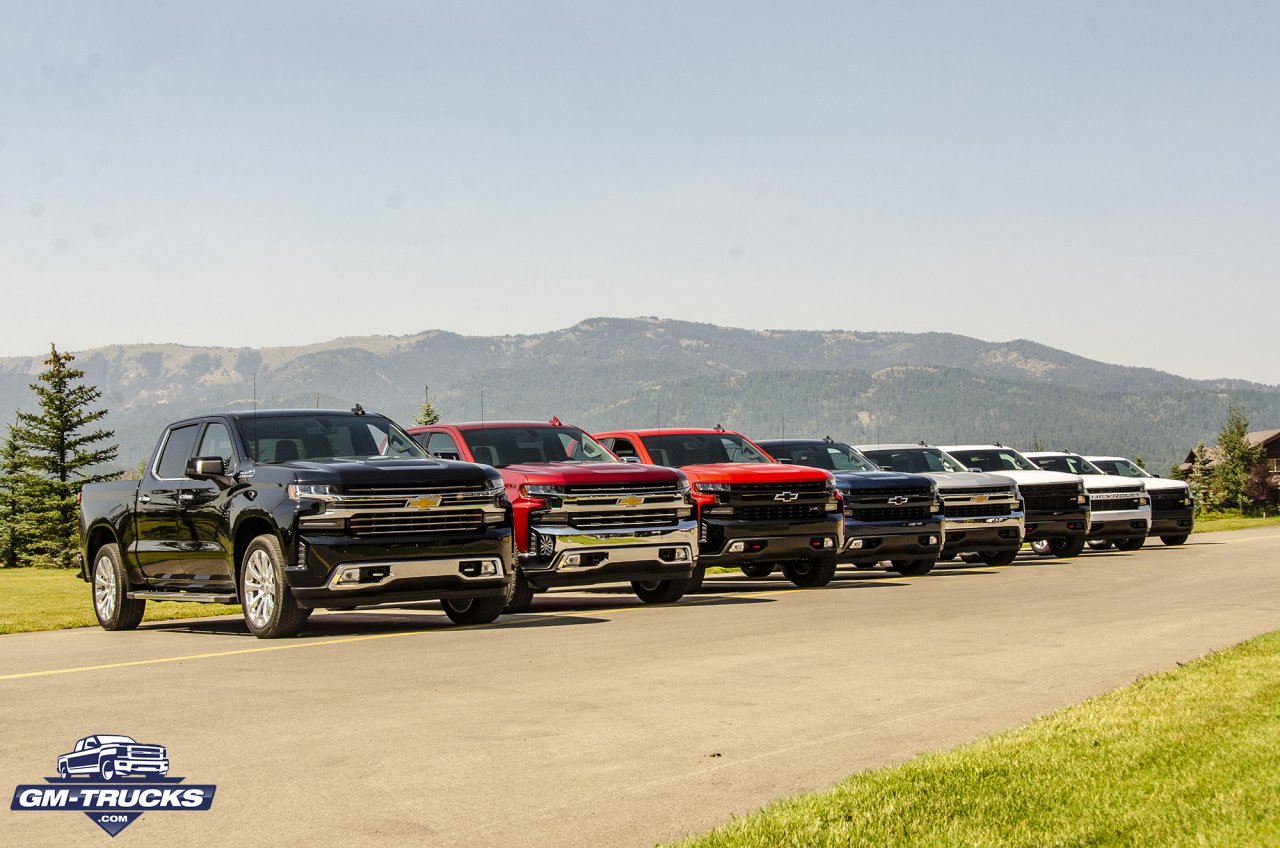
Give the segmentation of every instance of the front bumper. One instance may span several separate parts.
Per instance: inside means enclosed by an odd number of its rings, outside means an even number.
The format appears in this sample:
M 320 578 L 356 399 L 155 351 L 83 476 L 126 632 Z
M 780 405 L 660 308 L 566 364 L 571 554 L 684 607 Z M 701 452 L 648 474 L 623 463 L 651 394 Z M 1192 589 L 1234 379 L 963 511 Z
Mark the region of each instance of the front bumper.
M 943 548 L 945 534 L 942 517 L 936 516 L 928 520 L 905 523 L 886 522 L 882 523 L 846 520 L 844 524 L 844 543 L 838 558 L 840 563 L 863 563 L 894 559 L 910 559 L 931 558 L 936 560 Z
M 1047 514 L 1035 514 L 1029 513 L 1025 515 L 1025 541 L 1029 542 L 1043 539 L 1064 538 L 1087 535 L 1090 523 L 1091 512 L 1087 509 L 1071 512 L 1058 512 Z
M 298 604 L 304 608 L 349 607 L 400 604 L 443 599 L 503 596 L 512 580 L 512 536 L 510 527 L 494 527 L 466 538 L 426 537 L 391 541 L 384 539 L 364 540 L 341 536 L 303 535 L 289 553 L 284 575 Z M 360 582 L 341 582 L 344 572 L 362 570 Z
M 836 555 L 840 549 L 844 525 L 842 512 L 834 511 L 826 514 L 826 519 L 793 523 L 744 521 L 728 518 L 706 517 L 702 519 L 708 541 L 701 546 L 698 563 L 705 566 L 732 567 L 745 563 L 776 562 Z
M 1024 516 L 1020 510 L 1007 516 L 979 518 L 944 519 L 945 540 L 942 555 L 946 556 L 962 553 L 994 552 L 1020 548 L 1025 536 Z
M 1194 507 L 1188 507 L 1175 510 L 1159 510 L 1153 511 L 1149 536 L 1178 535 L 1190 533 L 1194 527 Z
M 681 579 L 691 576 L 697 555 L 697 522 L 687 518 L 673 526 L 641 527 L 612 531 L 584 531 L 560 525 L 535 526 L 536 552 L 521 557 L 519 568 L 530 584 L 537 588 L 590 585 L 603 583 Z
M 169 765 L 167 760 L 147 760 L 115 759 L 113 763 L 114 771 L 119 774 L 154 774 L 163 775 L 167 774 Z
M 1151 526 L 1151 509 L 1145 508 L 1136 510 L 1094 511 L 1091 516 L 1090 529 L 1087 538 L 1091 540 L 1110 540 L 1136 537 L 1147 537 Z

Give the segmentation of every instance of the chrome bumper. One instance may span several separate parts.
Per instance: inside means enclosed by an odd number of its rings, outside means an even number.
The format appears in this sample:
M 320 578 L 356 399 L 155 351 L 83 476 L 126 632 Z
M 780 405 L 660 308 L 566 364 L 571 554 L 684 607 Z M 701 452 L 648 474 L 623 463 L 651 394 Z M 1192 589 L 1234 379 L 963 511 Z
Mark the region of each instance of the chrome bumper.
M 500 557 L 475 557 L 434 559 L 430 560 L 380 562 L 361 561 L 344 564 L 334 568 L 325 586 L 329 590 L 337 592 L 350 591 L 366 591 L 402 581 L 433 577 L 443 577 L 458 578 L 464 582 L 475 581 L 492 581 L 502 578 L 506 572 Z M 381 577 L 364 581 L 359 580 L 368 573 L 377 574 L 386 571 Z M 351 582 L 352 573 L 357 579 Z M 345 576 L 349 582 L 342 582 Z
M 675 526 L 642 527 L 588 532 L 569 527 L 554 525 L 535 525 L 533 529 L 541 538 L 555 543 L 550 557 L 538 553 L 520 554 L 520 567 L 527 572 L 550 571 L 562 572 L 589 571 L 608 564 L 663 562 L 671 564 L 684 563 L 692 564 L 697 556 L 697 522 L 691 519 L 679 521 Z M 545 550 L 546 541 L 537 547 Z
M 1151 527 L 1152 515 L 1150 507 L 1133 510 L 1109 511 L 1092 511 L 1088 537 L 1092 539 L 1103 538 L 1125 538 L 1136 534 L 1147 535 Z M 1131 525 L 1136 521 L 1145 523 L 1145 528 L 1140 530 Z
M 995 528 L 995 529 L 1015 527 L 1025 533 L 1024 513 L 1020 512 L 1015 512 L 1007 516 L 963 518 L 952 519 L 944 517 L 943 526 L 944 533 L 972 531 Z

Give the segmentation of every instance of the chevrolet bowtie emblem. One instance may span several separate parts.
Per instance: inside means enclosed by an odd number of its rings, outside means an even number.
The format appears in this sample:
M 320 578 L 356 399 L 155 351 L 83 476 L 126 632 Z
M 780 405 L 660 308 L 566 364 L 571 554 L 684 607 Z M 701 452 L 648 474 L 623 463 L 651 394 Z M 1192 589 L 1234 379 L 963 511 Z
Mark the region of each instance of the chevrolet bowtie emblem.
M 909 498 L 905 496 L 895 496 L 888 499 L 887 503 L 891 505 L 902 505 L 908 502 Z
M 798 494 L 791 492 L 781 492 L 774 496 L 774 501 L 787 502 L 793 502 L 799 498 Z
M 973 501 L 976 503 L 986 503 L 989 499 L 987 495 L 978 494 L 973 497 Z
M 406 504 L 409 508 L 424 509 L 431 509 L 439 506 L 443 498 L 438 495 L 426 495 L 410 501 Z
M 644 503 L 644 498 L 636 495 L 628 495 L 617 498 L 617 505 L 627 507 L 635 507 Z

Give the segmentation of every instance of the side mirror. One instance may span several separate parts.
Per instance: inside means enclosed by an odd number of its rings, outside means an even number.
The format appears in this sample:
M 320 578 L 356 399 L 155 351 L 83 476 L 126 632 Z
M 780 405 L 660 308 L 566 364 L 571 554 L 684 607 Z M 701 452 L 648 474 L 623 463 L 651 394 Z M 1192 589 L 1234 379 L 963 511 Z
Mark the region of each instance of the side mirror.
M 893 471 L 894 469 L 892 465 L 883 464 L 878 466 L 880 471 Z
M 640 457 L 636 456 L 624 456 L 620 458 L 623 462 L 637 464 L 641 463 Z
M 980 467 L 973 466 L 966 469 L 970 472 L 975 473 L 984 473 Z
M 431 454 L 433 457 L 444 460 L 458 461 L 462 459 L 459 454 L 455 452 L 442 451 L 440 452 L 436 452 Z
M 790 458 L 782 458 L 777 461 L 782 464 L 794 464 L 794 461 Z
M 190 479 L 197 480 L 211 480 L 217 482 L 223 482 L 227 480 L 225 460 L 220 457 L 195 457 L 188 459 L 185 471 L 185 476 Z

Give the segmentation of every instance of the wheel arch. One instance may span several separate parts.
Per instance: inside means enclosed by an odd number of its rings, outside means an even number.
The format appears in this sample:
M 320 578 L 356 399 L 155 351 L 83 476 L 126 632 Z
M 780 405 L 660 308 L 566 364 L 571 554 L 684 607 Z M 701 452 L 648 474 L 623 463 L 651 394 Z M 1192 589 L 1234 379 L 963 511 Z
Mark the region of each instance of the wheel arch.
M 283 541 L 277 527 L 274 523 L 264 516 L 254 514 L 245 516 L 237 523 L 233 535 L 233 553 L 232 572 L 235 590 L 238 597 L 240 590 L 240 570 L 247 549 L 252 540 L 262 535 L 272 535 L 280 542 L 283 550 Z

